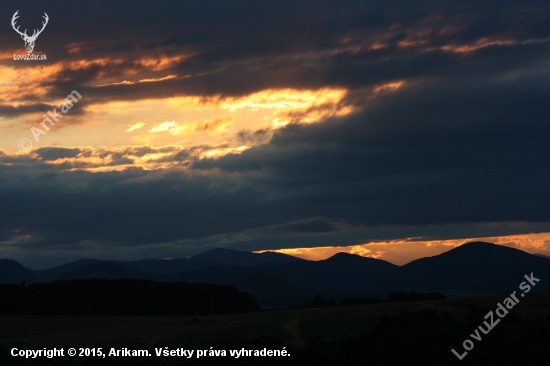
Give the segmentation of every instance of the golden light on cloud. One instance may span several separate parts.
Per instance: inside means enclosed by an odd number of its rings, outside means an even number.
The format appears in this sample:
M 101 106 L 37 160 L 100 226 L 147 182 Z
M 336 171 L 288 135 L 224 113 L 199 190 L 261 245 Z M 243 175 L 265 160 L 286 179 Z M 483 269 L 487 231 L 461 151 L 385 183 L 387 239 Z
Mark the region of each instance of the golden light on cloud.
M 377 50 L 381 49 L 389 47 L 387 46 L 389 45 L 382 43 L 374 43 L 369 46 L 370 51 L 371 50 Z
M 79 166 L 90 166 L 94 167 L 100 165 L 108 165 L 114 161 L 111 155 L 101 156 L 98 154 L 94 154 L 95 151 L 92 149 L 83 149 L 83 151 L 87 151 L 93 153 L 86 156 L 86 154 L 82 154 L 75 157 L 70 157 L 60 158 L 53 160 L 48 160 L 44 162 L 47 164 L 56 165 L 60 165 L 68 163 L 71 164 L 76 164 Z M 33 154 L 32 154 L 34 158 L 39 158 L 34 152 Z
M 487 39 L 482 39 L 471 45 L 447 45 L 439 47 L 441 50 L 446 51 L 457 53 L 467 53 L 475 51 L 479 49 L 488 47 L 493 46 L 500 46 L 511 45 L 516 42 L 509 40 L 498 40 L 490 41 Z
M 524 40 L 520 41 L 507 39 L 493 39 L 486 37 L 480 39 L 474 43 L 470 44 L 458 45 L 447 45 L 439 47 L 441 50 L 456 53 L 468 53 L 484 48 L 494 46 L 500 46 L 523 45 L 533 44 L 540 43 L 550 43 L 550 38 L 536 39 Z
M 42 99 L 50 87 L 42 87 L 44 80 L 55 80 L 69 73 L 94 68 L 100 70 L 95 76 L 94 81 L 108 79 L 114 76 L 112 67 L 118 66 L 116 76 L 118 77 L 142 74 L 146 72 L 157 72 L 172 68 L 179 63 L 192 56 L 190 53 L 172 56 L 144 57 L 129 63 L 126 58 L 100 58 L 92 59 L 64 60 L 49 64 L 21 69 L 13 66 L 0 65 L 0 74 L 2 82 L 0 89 L 0 96 L 4 101 L 17 100 L 23 96 L 33 95 Z M 153 78 L 141 78 L 137 80 L 113 80 L 109 82 L 113 84 L 156 82 L 176 78 L 174 74 Z M 77 45 L 70 50 L 78 50 Z M 110 85 L 108 81 L 100 85 Z M 112 68 L 104 67 L 108 65 Z
M 147 57 L 140 60 L 140 63 L 153 71 L 158 71 L 168 69 L 173 67 L 187 59 L 193 56 L 195 54 L 181 54 L 179 55 L 170 56 L 152 57 Z
M 41 161 L 45 164 L 63 167 L 63 171 L 79 171 L 97 172 L 120 171 L 130 168 L 140 168 L 144 170 L 175 169 L 185 170 L 188 163 L 194 160 L 208 158 L 217 158 L 229 154 L 238 154 L 250 148 L 244 145 L 236 147 L 226 147 L 226 142 L 216 146 L 210 146 L 206 145 L 187 150 L 181 146 L 175 145 L 153 146 L 129 146 L 107 149 L 88 146 L 78 147 L 65 147 L 69 149 L 79 149 L 77 153 L 73 155 L 51 159 L 43 159 L 36 148 L 27 153 L 30 158 Z M 12 165 L 9 162 L 1 165 Z M 23 155 L 21 151 L 16 155 Z
M 124 101 L 88 100 L 84 113 L 64 116 L 62 123 L 56 124 L 55 132 L 43 137 L 34 147 L 71 145 L 110 149 L 133 145 L 152 146 L 175 145 L 185 148 L 211 146 L 216 152 L 204 153 L 204 156 L 222 156 L 224 152 L 237 153 L 258 144 L 267 142 L 275 130 L 282 128 L 291 123 L 311 124 L 329 117 L 345 115 L 353 111 L 353 107 L 342 102 L 348 90 L 328 87 L 317 89 L 268 89 L 237 97 L 183 95 L 166 98 L 153 98 Z M 174 55 L 145 56 L 130 60 L 118 57 L 100 57 L 93 59 L 67 59 L 44 65 L 27 67 L 23 69 L 10 66 L 0 66 L 0 96 L 6 104 L 15 108 L 23 106 L 25 112 L 8 118 L 13 119 L 12 135 L 26 133 L 31 126 L 41 122 L 42 109 L 59 104 L 48 96 L 53 87 L 44 84 L 44 80 L 63 80 L 73 74 L 96 70 L 86 85 L 93 88 L 107 88 L 117 85 L 129 86 L 141 83 L 159 83 L 174 79 L 185 79 L 191 75 L 178 76 L 173 68 L 194 54 L 181 53 Z M 72 43 L 65 47 L 71 55 L 78 55 L 92 44 Z M 35 106 L 28 100 L 40 100 L 43 106 Z M 242 136 L 255 136 L 245 141 Z
M 135 130 L 137 130 L 141 128 L 146 124 L 142 122 L 138 122 L 138 123 L 132 125 L 124 132 L 131 132 Z
M 170 158 L 176 153 L 180 152 L 183 148 L 176 146 L 146 147 L 146 152 L 142 152 L 143 146 L 129 146 L 107 150 L 105 149 L 98 149 L 88 146 L 83 147 L 79 147 L 80 152 L 74 156 L 68 157 L 62 157 L 52 160 L 45 160 L 43 163 L 53 165 L 66 165 L 66 171 L 82 170 L 92 172 L 96 172 L 119 171 L 134 167 L 139 167 L 145 170 L 152 170 L 176 167 L 180 162 Z M 41 159 L 34 150 L 30 152 L 30 156 L 35 159 Z M 196 151 L 197 156 L 202 151 Z
M 109 86 L 116 85 L 131 85 L 139 83 L 147 83 L 158 82 L 166 80 L 175 79 L 177 75 L 168 75 L 168 76 L 156 78 L 150 78 L 142 79 L 135 81 L 130 81 L 126 80 L 118 82 L 114 82 L 105 84 L 97 85 L 97 87 Z
M 136 145 L 151 146 L 174 145 L 187 148 L 211 146 L 214 151 L 209 153 L 204 152 L 199 156 L 218 157 L 226 153 L 237 153 L 251 147 L 269 140 L 273 131 L 290 123 L 316 123 L 330 116 L 348 114 L 354 109 L 350 106 L 340 105 L 346 94 L 346 90 L 325 88 L 317 90 L 296 90 L 292 89 L 266 90 L 238 98 L 234 97 L 224 98 L 220 96 L 205 97 L 193 96 L 181 96 L 163 99 L 148 99 L 137 102 L 129 101 L 108 102 L 99 105 L 89 106 L 90 114 L 87 118 L 97 120 L 100 116 L 104 123 L 101 146 L 105 147 L 112 146 Z M 251 141 L 244 141 L 240 138 L 242 130 L 252 134 L 259 130 L 263 131 L 262 139 L 257 138 Z M 207 151 L 200 147 L 198 151 Z M 93 145 L 86 141 L 85 145 Z M 143 126 L 150 126 L 147 130 Z
M 373 250 L 368 249 L 363 246 L 353 246 L 352 248 L 351 246 L 350 254 L 354 254 L 366 257 L 377 258 L 381 256 L 381 254 L 377 254 L 372 251 Z
M 236 98 L 227 98 L 222 101 L 221 107 L 232 111 L 243 108 L 262 109 L 303 109 L 328 103 L 335 103 L 342 99 L 346 92 L 346 89 L 327 89 L 313 90 L 279 89 L 272 89 L 259 92 L 244 97 Z
M 312 124 L 332 116 L 340 116 L 353 112 L 353 107 L 341 103 L 347 93 L 345 89 L 324 88 L 316 90 L 270 89 L 240 97 L 222 97 L 180 96 L 162 99 L 148 99 L 136 101 L 114 101 L 87 105 L 85 115 L 64 117 L 55 130 L 42 137 L 39 145 L 33 145 L 33 149 L 48 146 L 68 146 L 78 147 L 88 152 L 78 157 L 47 163 L 52 164 L 67 163 L 67 170 L 83 169 L 89 171 L 116 171 L 134 167 L 138 167 L 149 170 L 153 169 L 184 168 L 193 159 L 218 158 L 228 154 L 238 154 L 252 147 L 268 141 L 276 129 L 281 128 L 290 123 Z M 106 157 L 109 153 L 138 146 L 155 149 L 165 146 L 175 146 L 173 150 L 162 157 L 123 155 L 124 160 L 111 160 Z M 39 123 L 41 115 L 34 113 L 21 120 L 21 131 L 28 131 L 29 125 Z M 392 90 L 402 85 L 398 82 L 380 86 L 380 90 Z M 186 149 L 188 158 L 170 156 Z M 244 140 L 242 136 L 253 136 Z
M 233 154 L 240 153 L 248 149 L 250 147 L 244 146 L 240 146 L 236 148 L 218 148 L 207 150 L 205 151 L 200 153 L 201 158 L 211 158 L 220 157 L 229 154 Z
M 177 123 L 174 121 L 161 123 L 153 127 L 149 132 L 157 133 L 166 131 L 173 135 L 182 135 L 195 132 L 206 132 L 214 134 L 225 133 L 230 125 L 234 122 L 232 117 L 216 117 L 211 119 L 205 119 L 190 123 Z
M 77 54 L 82 51 L 85 46 L 84 43 L 79 42 L 75 42 L 66 46 L 67 52 L 70 54 Z
M 26 68 L 23 73 L 16 67 L 0 65 L 0 98 L 5 102 L 20 102 L 22 100 L 27 100 L 31 97 L 41 100 L 46 96 L 48 89 L 46 88 L 40 87 L 42 81 L 53 73 L 51 67 L 45 66 L 41 68 Z
M 236 154 L 268 141 L 275 131 L 290 124 L 307 124 L 316 123 L 333 116 L 341 116 L 351 113 L 355 107 L 342 102 L 347 94 L 347 89 L 330 87 L 317 89 L 268 89 L 238 97 L 183 95 L 166 98 L 152 98 L 136 100 L 88 101 L 83 113 L 65 116 L 50 133 L 42 137 L 37 145 L 33 143 L 33 148 L 68 145 L 110 150 L 132 146 L 175 146 L 192 151 L 191 156 L 215 158 L 228 154 Z M 0 66 L 0 96 L 6 104 L 16 108 L 24 106 L 27 112 L 8 118 L 13 119 L 11 134 L 16 135 L 27 134 L 30 127 L 40 123 L 43 112 L 36 112 L 50 105 L 54 107 L 59 103 L 49 98 L 50 86 L 42 85 L 45 79 L 62 80 L 64 76 L 91 69 L 99 70 L 86 85 L 93 88 L 106 88 L 116 85 L 131 85 L 141 83 L 158 83 L 173 79 L 187 78 L 167 71 L 193 55 L 180 54 L 171 56 L 147 56 L 134 60 L 107 57 L 92 59 L 65 60 L 37 67 L 28 67 L 23 70 L 10 66 Z M 80 161 L 85 169 L 119 170 L 124 165 L 105 160 L 87 160 L 82 157 Z M 126 167 L 137 166 L 149 169 L 177 166 L 178 161 L 160 164 L 153 159 L 144 160 L 133 156 L 134 163 Z M 69 53 L 77 56 L 87 45 L 76 43 L 66 46 Z M 42 106 L 35 106 L 21 100 L 41 100 Z M 396 88 L 400 86 L 387 85 L 385 89 Z
M 358 245 L 335 247 L 336 246 L 324 247 L 298 248 L 271 250 L 272 251 L 286 254 L 309 260 L 323 260 L 341 252 L 385 260 L 398 265 L 402 265 L 419 258 L 437 255 L 469 242 L 476 241 L 483 241 L 519 249 L 534 254 L 550 255 L 550 233 L 538 233 L 534 234 L 528 234 L 478 238 L 423 241 L 414 238 L 386 241 L 374 242 Z M 266 251 L 255 251 L 258 253 Z
M 175 126 L 175 121 L 171 121 L 171 122 L 166 121 L 157 125 L 148 131 L 153 133 L 157 132 L 161 132 L 170 130 L 171 128 Z
M 404 41 L 400 41 L 397 43 L 399 47 L 406 48 L 411 47 L 415 47 L 426 44 L 427 42 L 427 40 L 420 40 L 416 41 L 410 40 L 402 40 Z
M 374 88 L 374 92 L 377 93 L 381 92 L 382 91 L 386 91 L 390 90 L 392 91 L 398 89 L 404 85 L 405 81 L 401 80 L 402 81 L 398 81 L 384 84 L 378 86 Z

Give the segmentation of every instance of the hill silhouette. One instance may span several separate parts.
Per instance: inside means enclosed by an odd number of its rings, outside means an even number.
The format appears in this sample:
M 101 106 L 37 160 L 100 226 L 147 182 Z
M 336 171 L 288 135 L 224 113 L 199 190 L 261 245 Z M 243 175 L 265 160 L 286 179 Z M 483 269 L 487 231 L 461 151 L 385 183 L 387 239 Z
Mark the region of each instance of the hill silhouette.
M 214 263 L 194 261 L 194 260 L 187 258 L 181 258 L 179 259 L 149 259 L 137 261 L 110 261 L 112 263 L 139 271 L 148 273 L 161 275 L 166 274 L 171 274 L 203 268 L 209 266 L 215 265 Z
M 230 284 L 235 285 L 239 290 L 244 291 L 254 296 L 262 305 L 273 306 L 299 306 L 309 299 L 315 294 L 317 290 L 307 287 L 301 286 L 300 282 L 290 279 L 282 278 L 264 271 L 262 266 L 241 266 L 239 267 L 207 267 L 194 271 L 190 271 L 172 275 L 164 278 L 170 281 L 201 282 L 225 285 Z
M 94 264 L 102 262 L 109 262 L 116 265 L 126 267 L 134 270 L 151 274 L 164 275 L 196 270 L 206 267 L 219 266 L 252 266 L 267 263 L 304 261 L 302 259 L 279 253 L 272 252 L 258 253 L 253 253 L 220 248 L 216 248 L 189 258 L 161 259 L 149 259 L 134 261 L 130 261 L 112 260 L 108 261 L 95 259 L 82 259 L 49 269 L 39 270 L 33 271 L 38 275 L 47 281 L 51 281 L 66 273 Z M 105 268 L 115 268 L 106 264 Z
M 348 291 L 352 291 L 362 288 L 366 288 L 369 282 L 386 275 L 395 270 L 398 266 L 382 260 L 364 257 L 357 255 L 345 253 L 339 253 L 327 259 L 319 261 L 308 261 L 295 263 L 275 264 L 262 267 L 263 271 L 295 283 L 303 287 L 308 288 L 316 289 L 323 292 L 330 292 L 334 294 Z
M 42 270 L 35 270 L 34 272 L 47 281 L 51 281 L 55 279 L 62 274 L 73 270 L 88 266 L 88 265 L 97 263 L 103 261 L 95 259 L 82 259 L 77 261 L 72 262 L 56 267 L 48 269 Z
M 271 252 L 255 253 L 233 250 L 222 248 L 216 248 L 192 257 L 190 259 L 194 261 L 221 264 L 226 264 L 236 266 L 251 266 L 275 262 L 301 262 L 305 260 L 276 252 Z
M 524 275 L 532 273 L 542 280 L 532 291 L 550 291 L 550 259 L 529 254 L 520 250 L 483 242 L 471 242 L 432 257 L 418 259 L 400 267 L 382 260 L 344 253 L 339 253 L 322 261 L 308 261 L 277 253 L 267 253 L 257 254 L 224 249 L 215 249 L 190 258 L 167 260 L 113 261 L 82 260 L 48 270 L 31 272 L 14 261 L 0 262 L 0 282 L 19 283 L 24 280 L 28 283 L 52 280 L 53 275 L 59 273 L 56 279 L 67 280 L 100 278 L 111 279 L 131 278 L 170 282 L 211 283 L 222 285 L 234 285 L 240 290 L 249 293 L 264 306 L 301 306 L 319 293 L 328 298 L 334 297 L 339 300 L 350 297 L 384 298 L 392 292 L 438 292 L 455 296 L 480 296 L 484 294 L 508 294 L 517 289 Z M 44 280 L 36 275 L 42 273 Z
M 63 273 L 56 278 L 58 280 L 94 279 L 144 279 L 151 280 L 156 279 L 154 275 L 129 268 L 110 262 L 97 262 Z
M 418 259 L 398 268 L 395 272 L 379 280 L 377 286 L 380 288 L 398 291 L 406 291 L 415 290 L 426 291 L 446 289 L 462 289 L 500 293 L 506 293 L 517 289 L 518 285 L 524 280 L 523 275 L 533 273 L 537 276 L 550 279 L 550 260 L 529 254 L 520 250 L 483 242 L 471 242 L 436 256 Z M 539 282 L 536 287 L 537 291 L 550 291 L 550 280 Z
M 26 282 L 27 284 L 44 281 L 41 277 L 32 271 L 24 267 L 16 261 L 8 259 L 0 259 L 0 283 L 17 283 Z

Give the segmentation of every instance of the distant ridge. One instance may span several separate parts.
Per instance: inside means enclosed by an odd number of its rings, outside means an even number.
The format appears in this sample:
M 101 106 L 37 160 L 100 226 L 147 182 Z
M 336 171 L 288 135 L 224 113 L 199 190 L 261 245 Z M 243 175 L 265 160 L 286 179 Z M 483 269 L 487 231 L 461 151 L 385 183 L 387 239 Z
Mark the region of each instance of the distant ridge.
M 419 291 L 425 290 L 434 291 L 444 289 L 455 289 L 501 293 L 506 293 L 517 289 L 525 274 L 533 273 L 549 280 L 541 282 L 535 291 L 550 291 L 550 263 L 547 259 L 536 256 L 517 249 L 507 247 L 484 242 L 470 242 L 436 256 L 418 259 L 401 267 L 390 275 L 380 280 L 378 284 L 378 288 L 406 291 L 414 290 Z
M 222 264 L 227 264 L 245 266 L 251 266 L 273 262 L 294 262 L 303 261 L 303 259 L 276 252 L 270 252 L 256 253 L 240 251 L 222 248 L 216 248 L 211 250 L 194 256 L 189 259 L 200 262 L 206 262 Z
M 269 266 L 264 266 L 263 270 L 268 273 L 293 282 L 305 288 L 311 288 L 316 289 L 320 292 L 326 292 L 328 296 L 337 296 L 342 293 L 355 294 L 355 291 L 364 291 L 368 289 L 368 283 L 373 280 L 384 276 L 395 271 L 399 267 L 393 264 L 383 260 L 375 259 L 347 253 L 338 253 L 331 257 L 320 261 L 306 261 L 294 263 L 289 263 L 273 264 Z
M 208 266 L 215 265 L 207 262 L 200 262 L 194 261 L 188 258 L 179 258 L 177 259 L 164 260 L 158 259 L 149 259 L 137 261 L 109 261 L 112 263 L 139 271 L 149 273 L 161 275 L 173 274 L 187 271 L 196 270 Z
M 94 263 L 102 262 L 101 260 L 93 259 L 82 259 L 77 261 L 68 263 L 63 265 L 48 269 L 42 270 L 35 270 L 34 272 L 43 278 L 49 281 L 53 280 L 62 274 L 79 268 L 85 267 L 91 264 L 96 264 Z
M 242 291 L 250 293 L 260 304 L 268 306 L 300 306 L 320 292 L 326 297 L 344 298 L 349 296 L 384 297 L 392 291 L 443 292 L 457 296 L 481 296 L 485 294 L 508 294 L 517 289 L 525 276 L 531 273 L 542 280 L 532 291 L 550 291 L 550 262 L 543 256 L 533 255 L 520 250 L 484 242 L 470 242 L 439 255 L 419 259 L 402 266 L 398 266 L 380 259 L 369 258 L 347 253 L 339 253 L 320 261 L 309 261 L 274 252 L 257 254 L 226 249 L 214 249 L 190 258 L 167 260 L 154 259 L 138 261 L 101 261 L 89 259 L 74 262 L 47 270 L 33 272 L 10 260 L 0 260 L 0 283 L 21 283 L 48 282 L 56 279 L 65 280 L 100 278 L 109 279 L 121 279 L 128 278 L 170 282 L 211 283 L 223 285 L 232 284 Z
M 16 261 L 8 259 L 0 259 L 0 283 L 4 284 L 7 283 L 14 283 L 19 284 L 22 282 L 29 284 L 39 282 L 44 282 L 44 280 L 39 276 L 32 271 L 24 267 Z
M 58 276 L 55 280 L 65 280 L 88 279 L 106 279 L 110 280 L 117 279 L 141 279 L 154 280 L 154 275 L 139 271 L 109 262 L 98 262 L 64 273 Z
M 383 260 L 369 257 L 361 256 L 360 255 L 343 252 L 339 252 L 330 257 L 318 262 L 344 262 L 348 263 L 353 262 L 360 263 L 358 262 L 363 262 L 363 263 L 368 261 L 373 263 L 376 261 L 379 263 L 391 263 Z

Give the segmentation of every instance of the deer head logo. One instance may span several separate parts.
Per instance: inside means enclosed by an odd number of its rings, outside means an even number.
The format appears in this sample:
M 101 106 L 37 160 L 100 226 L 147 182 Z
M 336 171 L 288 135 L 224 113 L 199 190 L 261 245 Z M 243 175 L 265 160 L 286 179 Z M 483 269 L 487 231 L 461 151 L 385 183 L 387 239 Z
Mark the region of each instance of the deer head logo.
M 42 22 L 42 29 L 38 30 L 35 29 L 31 37 L 26 34 L 27 29 L 23 32 L 19 31 L 19 25 L 16 29 L 16 20 L 19 16 L 18 15 L 18 11 L 16 11 L 12 18 L 11 24 L 14 30 L 19 34 L 20 34 L 25 43 L 25 47 L 28 53 L 32 53 L 35 45 L 35 42 L 37 38 L 47 25 L 49 19 L 46 12 L 44 16 L 45 22 Z

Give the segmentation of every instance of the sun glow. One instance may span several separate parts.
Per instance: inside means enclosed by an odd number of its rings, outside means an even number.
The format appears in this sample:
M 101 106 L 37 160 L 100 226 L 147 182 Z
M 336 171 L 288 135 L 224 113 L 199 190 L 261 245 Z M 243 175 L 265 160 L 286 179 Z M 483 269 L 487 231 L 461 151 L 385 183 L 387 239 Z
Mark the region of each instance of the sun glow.
M 269 251 L 286 254 L 309 260 L 322 260 L 330 257 L 337 253 L 342 252 L 373 258 L 385 260 L 395 264 L 402 265 L 419 258 L 437 255 L 469 242 L 476 241 L 483 241 L 505 246 L 512 247 L 534 254 L 550 255 L 550 233 L 535 233 L 529 234 L 478 238 L 456 239 L 424 241 L 417 238 L 409 238 L 396 240 L 373 242 L 358 245 L 337 247 L 339 246 L 302 248 L 294 248 L 274 250 Z M 265 251 L 256 251 L 256 253 L 267 252 Z

